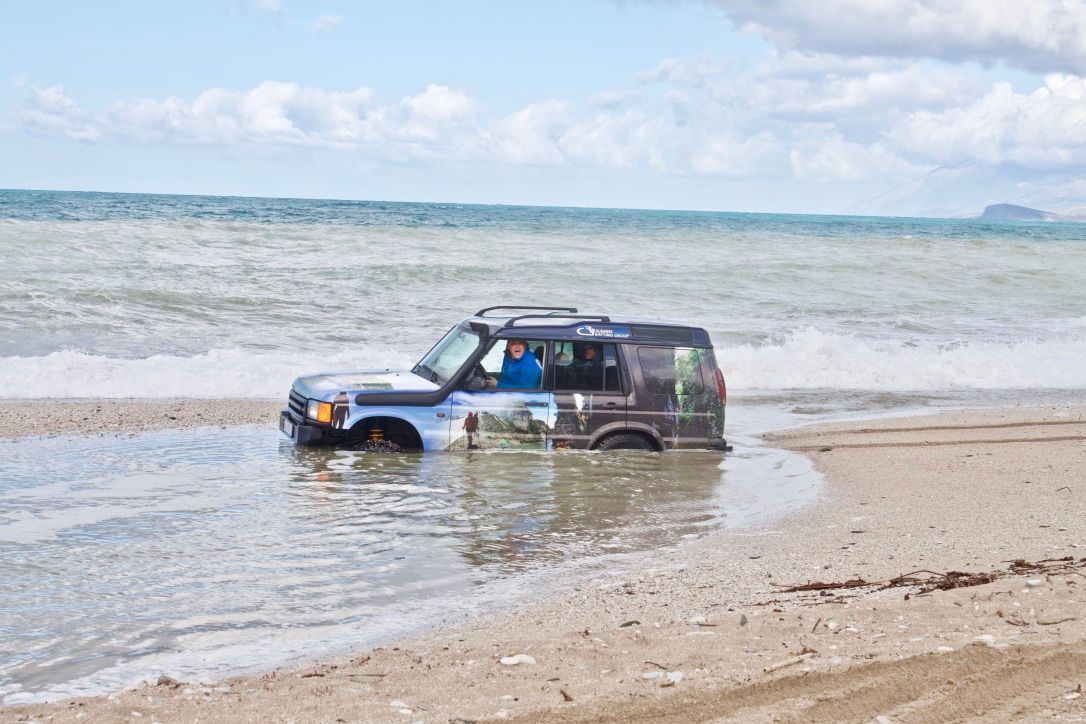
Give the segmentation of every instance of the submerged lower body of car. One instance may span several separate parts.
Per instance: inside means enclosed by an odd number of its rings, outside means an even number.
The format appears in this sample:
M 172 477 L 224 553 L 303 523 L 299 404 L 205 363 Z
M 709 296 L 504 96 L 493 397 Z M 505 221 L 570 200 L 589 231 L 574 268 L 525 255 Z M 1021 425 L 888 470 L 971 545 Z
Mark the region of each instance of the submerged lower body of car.
M 468 450 L 501 450 L 622 449 L 656 451 L 679 449 L 728 450 L 723 435 L 723 406 L 706 394 L 703 399 L 677 399 L 662 412 L 634 408 L 619 394 L 564 394 L 541 392 L 456 391 L 437 405 L 374 406 L 326 403 L 330 408 L 316 408 L 323 420 L 311 417 L 312 403 L 292 390 L 287 410 L 282 410 L 279 426 L 282 433 L 298 445 L 328 445 L 411 451 Z

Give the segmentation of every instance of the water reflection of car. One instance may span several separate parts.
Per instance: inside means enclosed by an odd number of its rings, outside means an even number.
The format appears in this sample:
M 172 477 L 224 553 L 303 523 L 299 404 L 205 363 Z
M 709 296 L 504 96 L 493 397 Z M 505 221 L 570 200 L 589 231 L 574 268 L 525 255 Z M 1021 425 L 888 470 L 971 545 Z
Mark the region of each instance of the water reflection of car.
M 699 327 L 657 321 L 582 314 L 571 308 L 502 306 L 483 309 L 453 327 L 410 372 L 393 370 L 325 373 L 300 377 L 292 384 L 287 409 L 281 412 L 280 429 L 297 444 L 387 443 L 399 449 L 424 451 L 469 448 L 464 420 L 474 414 L 472 449 L 622 449 L 661 450 L 685 448 L 727 449 L 723 434 L 727 390 L 707 332 Z M 539 385 L 518 389 L 498 386 L 509 340 L 524 340 L 543 368 Z

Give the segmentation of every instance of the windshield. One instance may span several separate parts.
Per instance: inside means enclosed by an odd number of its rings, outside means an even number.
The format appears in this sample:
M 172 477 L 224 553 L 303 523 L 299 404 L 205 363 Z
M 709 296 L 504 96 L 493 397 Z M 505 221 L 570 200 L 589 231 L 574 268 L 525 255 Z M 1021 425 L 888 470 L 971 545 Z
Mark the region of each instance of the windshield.
M 472 331 L 459 326 L 451 329 L 445 336 L 415 367 L 412 371 L 424 378 L 443 385 L 455 374 L 479 345 L 479 335 Z

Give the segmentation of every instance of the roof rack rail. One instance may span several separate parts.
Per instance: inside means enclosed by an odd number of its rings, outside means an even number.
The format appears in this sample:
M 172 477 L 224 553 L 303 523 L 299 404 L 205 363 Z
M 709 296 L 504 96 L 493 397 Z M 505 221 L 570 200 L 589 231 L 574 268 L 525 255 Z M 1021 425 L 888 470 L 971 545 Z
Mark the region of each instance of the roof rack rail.
M 550 314 L 529 314 L 517 316 L 510 319 L 506 322 L 503 328 L 510 328 L 516 326 L 517 322 L 527 319 L 550 319 L 561 318 L 566 315 L 556 315 L 552 313 Z M 604 315 L 588 315 L 574 314 L 569 316 L 577 321 L 567 325 L 557 325 L 555 326 L 568 327 L 575 326 L 585 321 L 595 321 L 604 323 L 608 323 L 611 321 L 609 317 Z
M 578 309 L 569 307 L 541 306 L 516 306 L 500 305 L 485 308 L 476 312 L 475 316 L 482 317 L 488 312 L 496 310 L 551 310 L 561 312 L 577 313 Z

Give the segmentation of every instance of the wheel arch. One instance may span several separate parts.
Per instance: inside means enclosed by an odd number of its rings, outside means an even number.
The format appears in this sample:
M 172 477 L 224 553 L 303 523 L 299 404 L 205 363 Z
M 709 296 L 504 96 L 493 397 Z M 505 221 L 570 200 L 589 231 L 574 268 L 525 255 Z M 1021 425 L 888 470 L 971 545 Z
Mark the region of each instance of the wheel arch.
M 386 439 L 404 438 L 408 443 L 405 447 L 420 450 L 425 450 L 424 440 L 421 431 L 415 423 L 402 416 L 376 411 L 371 414 L 367 414 L 353 420 L 349 428 L 349 439 L 356 440 L 364 438 L 371 429 L 379 427 L 384 431 Z
M 620 434 L 631 434 L 638 435 L 646 439 L 653 447 L 657 451 L 664 451 L 666 448 L 660 435 L 655 429 L 645 425 L 628 425 L 605 428 L 591 441 L 590 449 L 596 449 L 603 440 L 613 435 Z

